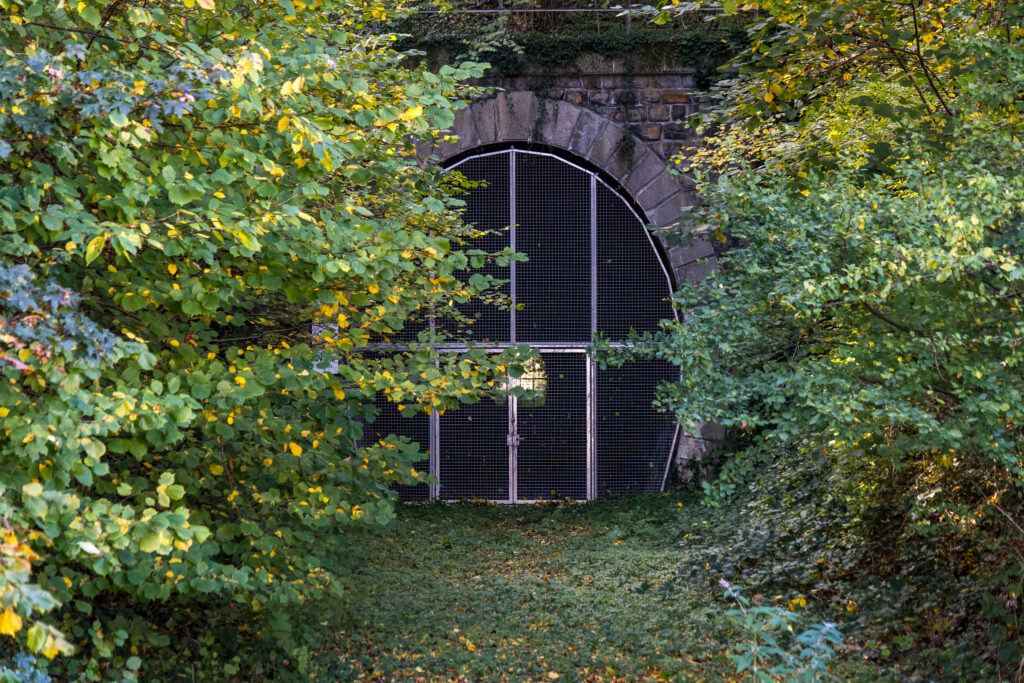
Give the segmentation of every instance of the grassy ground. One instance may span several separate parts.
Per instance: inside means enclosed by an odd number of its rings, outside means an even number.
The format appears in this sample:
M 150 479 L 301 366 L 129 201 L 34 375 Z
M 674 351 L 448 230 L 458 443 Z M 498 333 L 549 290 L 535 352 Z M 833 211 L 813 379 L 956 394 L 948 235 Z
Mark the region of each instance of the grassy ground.
M 665 494 L 569 506 L 434 505 L 401 507 L 397 522 L 379 536 L 366 536 L 351 564 L 347 607 L 337 618 L 335 643 L 323 656 L 317 679 L 347 681 L 561 681 L 726 680 L 734 669 L 725 652 L 739 638 L 722 614 L 727 608 L 705 581 L 698 585 L 675 582 L 669 593 L 663 588 L 679 567 L 681 530 L 694 523 L 702 508 Z

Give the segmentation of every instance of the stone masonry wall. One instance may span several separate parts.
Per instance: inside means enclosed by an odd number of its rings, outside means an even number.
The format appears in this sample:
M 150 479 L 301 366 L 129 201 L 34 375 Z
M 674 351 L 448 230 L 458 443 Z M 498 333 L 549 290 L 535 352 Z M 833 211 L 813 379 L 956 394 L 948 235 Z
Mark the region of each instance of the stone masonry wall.
M 536 73 L 480 83 L 501 88 L 496 94 L 476 100 L 456 117 L 449 140 L 431 149 L 423 149 L 420 154 L 444 160 L 492 143 L 540 143 L 571 152 L 611 176 L 638 204 L 654 228 L 671 228 L 697 199 L 696 189 L 688 178 L 668 173 L 669 159 L 682 148 L 699 142 L 694 131 L 685 124 L 689 117 L 711 101 L 696 89 L 693 70 L 665 68 L 636 74 L 619 61 L 594 56 L 588 60 L 579 60 L 557 73 Z M 714 444 L 724 433 L 719 425 L 703 424 L 700 436 L 682 436 L 672 457 L 671 481 L 685 486 L 705 478 L 713 465 Z M 663 244 L 676 282 L 699 281 L 717 265 L 716 245 L 702 238 L 685 247 Z
M 710 103 L 710 98 L 696 89 L 694 70 L 667 67 L 657 71 L 631 72 L 623 61 L 592 55 L 554 73 L 536 73 L 515 77 L 489 80 L 485 84 L 496 86 L 508 92 L 529 90 L 546 99 L 561 100 L 590 110 L 605 118 L 624 124 L 633 135 L 666 162 L 682 147 L 694 144 L 697 139 L 693 130 L 686 125 L 690 116 Z

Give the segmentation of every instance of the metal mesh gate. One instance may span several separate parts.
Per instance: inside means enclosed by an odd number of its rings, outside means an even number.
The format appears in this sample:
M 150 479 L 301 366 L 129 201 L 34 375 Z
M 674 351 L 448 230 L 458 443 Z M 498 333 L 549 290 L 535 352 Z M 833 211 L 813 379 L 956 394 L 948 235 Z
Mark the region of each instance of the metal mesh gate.
M 508 311 L 490 304 L 467 304 L 459 309 L 469 324 L 439 318 L 436 325 L 486 346 L 500 348 L 513 344 L 528 344 L 538 352 L 537 360 L 517 382 L 536 391 L 535 400 L 502 395 L 434 417 L 401 418 L 384 403 L 379 418 L 366 431 L 376 435 L 387 431 L 404 434 L 431 449 L 431 457 L 423 462 L 439 478 L 439 487 L 400 487 L 404 500 L 484 499 L 507 502 L 526 502 L 557 498 L 585 499 L 661 489 L 679 429 L 671 417 L 655 411 L 651 405 L 657 383 L 679 377 L 673 365 L 657 361 L 632 363 L 617 369 L 600 370 L 585 352 L 597 332 L 618 343 L 632 330 L 656 330 L 660 320 L 673 318 L 670 277 L 641 219 L 626 200 L 599 175 L 551 153 L 513 148 L 470 156 L 452 166 L 469 179 L 486 183 L 466 196 L 465 220 L 482 230 L 473 247 L 493 252 L 508 246 L 527 255 L 530 261 L 503 267 L 488 265 L 485 272 L 509 281 L 504 292 L 517 306 Z

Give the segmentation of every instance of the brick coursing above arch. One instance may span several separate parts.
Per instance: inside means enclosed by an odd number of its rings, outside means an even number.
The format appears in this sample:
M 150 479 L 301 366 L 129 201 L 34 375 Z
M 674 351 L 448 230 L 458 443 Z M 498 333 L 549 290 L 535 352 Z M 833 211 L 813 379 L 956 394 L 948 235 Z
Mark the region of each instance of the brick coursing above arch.
M 476 101 L 458 113 L 450 133 L 455 141 L 443 143 L 431 150 L 422 150 L 421 154 L 438 157 L 442 162 L 472 149 L 498 143 L 522 142 L 539 143 L 574 154 L 611 176 L 628 192 L 644 213 L 649 225 L 665 229 L 676 224 L 686 208 L 696 203 L 696 191 L 688 180 L 671 174 L 664 159 L 621 123 L 565 101 L 538 97 L 533 91 L 512 91 Z M 687 247 L 667 246 L 655 230 L 655 237 L 662 241 L 677 282 L 700 280 L 717 265 L 714 248 L 705 240 L 698 240 Z

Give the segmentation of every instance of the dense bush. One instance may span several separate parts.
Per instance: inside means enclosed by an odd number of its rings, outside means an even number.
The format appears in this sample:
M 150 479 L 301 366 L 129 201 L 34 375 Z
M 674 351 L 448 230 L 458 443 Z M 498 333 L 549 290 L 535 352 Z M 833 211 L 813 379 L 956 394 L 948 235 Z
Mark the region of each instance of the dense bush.
M 67 677 L 169 679 L 269 676 L 300 667 L 317 634 L 316 603 L 342 590 L 330 564 L 352 542 L 349 529 L 386 524 L 392 516 L 392 483 L 416 483 L 419 448 L 399 440 L 368 444 L 360 437 L 379 393 L 408 411 L 443 410 L 486 390 L 489 377 L 515 354 L 438 356 L 422 343 L 433 336 L 421 321 L 473 296 L 488 296 L 493 282 L 479 274 L 462 283 L 456 275 L 489 256 L 458 248 L 466 232 L 440 172 L 416 164 L 412 145 L 453 122 L 457 79 L 481 74 L 475 64 L 431 74 L 392 49 L 391 37 L 365 31 L 392 11 L 387 3 L 342 0 L 312 3 L 187 0 L 183 4 L 98 2 L 54 3 L 2 0 L 0 83 L 0 410 L 0 511 L 4 527 L 0 650 L 13 654 L 24 648 L 51 657 L 74 646 L 78 654 L 51 664 Z M 396 341 L 400 334 L 410 347 L 360 354 L 365 343 Z M 25 621 L 61 603 L 49 625 Z M 319 350 L 310 345 L 313 320 L 324 330 Z
M 880 653 L 902 648 L 930 652 L 937 676 L 1019 676 L 1023 656 L 1020 601 L 1024 580 L 1022 516 L 1024 379 L 1018 346 L 1024 337 L 1022 310 L 1024 199 L 1021 103 L 1024 99 L 1023 16 L 1011 2 L 827 3 L 773 0 L 758 4 L 768 13 L 752 30 L 752 49 L 739 60 L 740 76 L 722 92 L 721 108 L 707 116 L 708 147 L 680 156 L 680 164 L 702 173 L 704 203 L 687 227 L 732 242 L 717 271 L 676 298 L 686 318 L 639 342 L 633 355 L 668 358 L 682 366 L 682 383 L 664 387 L 659 401 L 688 424 L 718 420 L 747 446 L 727 458 L 721 478 L 707 485 L 711 503 L 741 505 L 751 478 L 785 500 L 732 548 L 735 558 L 718 564 L 747 584 L 760 566 L 764 588 L 780 581 L 815 589 L 821 601 L 851 602 Z

